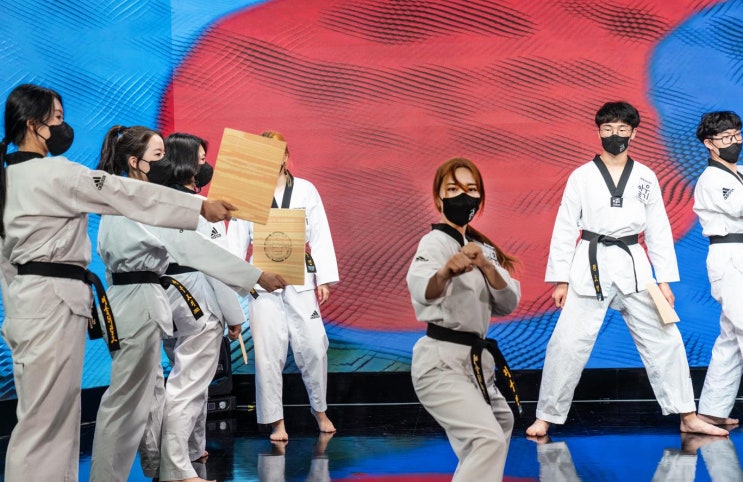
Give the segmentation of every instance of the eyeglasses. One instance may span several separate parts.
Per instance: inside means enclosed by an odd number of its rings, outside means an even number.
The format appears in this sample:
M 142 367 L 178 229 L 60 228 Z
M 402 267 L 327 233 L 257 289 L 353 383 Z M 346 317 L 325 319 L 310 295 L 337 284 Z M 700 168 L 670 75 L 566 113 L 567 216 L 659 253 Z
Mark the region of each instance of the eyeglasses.
M 631 133 L 633 129 L 628 126 L 619 126 L 616 130 L 610 126 L 603 126 L 599 128 L 599 132 L 602 137 L 608 137 L 612 135 L 616 132 L 620 136 L 624 137 L 628 137 Z
M 725 146 L 731 145 L 734 140 L 740 142 L 743 140 L 740 130 L 736 134 L 726 135 L 719 137 L 710 137 L 709 140 L 718 140 Z

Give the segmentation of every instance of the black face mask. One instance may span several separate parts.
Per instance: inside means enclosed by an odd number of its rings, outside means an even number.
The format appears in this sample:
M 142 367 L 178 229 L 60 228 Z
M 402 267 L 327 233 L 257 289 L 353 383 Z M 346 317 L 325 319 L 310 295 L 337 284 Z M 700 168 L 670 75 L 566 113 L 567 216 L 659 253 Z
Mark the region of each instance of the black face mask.
M 474 217 L 479 208 L 481 198 L 473 197 L 463 192 L 455 197 L 442 199 L 442 207 L 444 216 L 451 222 L 456 225 L 462 227 L 469 223 Z
M 608 137 L 601 137 L 602 145 L 603 149 L 609 153 L 615 156 L 623 152 L 628 148 L 630 137 L 623 137 L 615 134 Z
M 718 148 L 720 158 L 729 163 L 737 163 L 741 151 L 742 143 L 734 143 L 724 148 Z
M 201 188 L 205 186 L 212 180 L 213 174 L 213 167 L 209 164 L 205 162 L 205 163 L 199 165 L 198 169 L 194 177 L 196 187 Z
M 149 161 L 142 159 L 139 161 L 148 163 L 150 168 L 149 171 L 145 174 L 149 182 L 163 185 L 167 185 L 171 178 L 173 173 L 172 165 L 165 156 L 163 158 L 157 161 Z
M 60 125 L 49 125 L 45 124 L 49 129 L 49 138 L 45 139 L 45 142 L 49 153 L 53 156 L 61 155 L 69 149 L 74 139 L 74 131 L 70 125 L 63 121 Z

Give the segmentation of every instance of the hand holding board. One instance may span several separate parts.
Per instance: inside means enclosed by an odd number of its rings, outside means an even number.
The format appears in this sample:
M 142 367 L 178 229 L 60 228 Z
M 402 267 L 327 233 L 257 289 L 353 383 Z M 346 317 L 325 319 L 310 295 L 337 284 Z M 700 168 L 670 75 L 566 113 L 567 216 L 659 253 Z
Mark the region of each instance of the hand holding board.
M 648 291 L 655 304 L 658 311 L 664 324 L 676 323 L 680 320 L 679 316 L 671 306 L 656 283 L 650 281 L 647 285 Z

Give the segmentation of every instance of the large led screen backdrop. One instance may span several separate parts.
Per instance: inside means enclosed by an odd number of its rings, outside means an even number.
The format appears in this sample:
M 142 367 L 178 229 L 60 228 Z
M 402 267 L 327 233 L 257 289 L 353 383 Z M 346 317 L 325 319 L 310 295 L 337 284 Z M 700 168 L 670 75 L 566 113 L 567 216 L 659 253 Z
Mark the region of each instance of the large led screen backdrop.
M 0 33 L 0 92 L 3 100 L 18 83 L 33 82 L 56 88 L 64 98 L 67 120 L 76 128 L 76 140 L 67 157 L 94 167 L 104 133 L 112 124 L 155 126 L 166 135 L 175 131 L 195 133 L 211 141 L 213 162 L 224 126 L 245 131 L 281 130 L 289 142 L 294 174 L 312 180 L 323 197 L 334 237 L 342 279 L 322 312 L 330 340 L 330 371 L 407 371 L 412 346 L 424 329 L 415 319 L 403 279 L 419 238 L 437 218 L 429 189 L 436 166 L 453 155 L 472 158 L 484 172 L 488 199 L 484 212 L 473 224 L 521 259 L 522 303 L 512 316 L 494 321 L 490 334 L 498 340 L 514 369 L 539 369 L 557 316 L 543 278 L 553 221 L 569 171 L 590 159 L 600 146 L 592 118 L 604 101 L 624 99 L 638 106 L 643 120 L 631 151 L 634 158 L 653 167 L 660 178 L 675 236 L 682 280 L 673 286 L 691 366 L 706 366 L 718 328 L 719 306 L 710 298 L 705 266 L 707 246 L 691 208 L 694 181 L 706 164 L 706 151 L 693 136 L 700 114 L 715 109 L 743 110 L 740 93 L 743 76 L 743 2 L 621 0 L 597 3 L 583 0 L 423 1 L 379 0 L 169 1 L 161 0 L 40 2 L 17 0 L 4 4 Z M 588 368 L 642 366 L 622 319 L 615 312 L 603 328 Z M 87 349 L 84 387 L 107 385 L 110 362 L 103 342 L 92 342 Z M 13 397 L 12 364 L 7 347 L 0 342 L 0 398 Z M 252 373 L 252 362 L 244 366 L 238 351 L 234 355 L 236 373 Z M 90 234 L 94 244 L 98 219 L 91 215 Z M 102 275 L 103 267 L 97 258 L 91 267 Z

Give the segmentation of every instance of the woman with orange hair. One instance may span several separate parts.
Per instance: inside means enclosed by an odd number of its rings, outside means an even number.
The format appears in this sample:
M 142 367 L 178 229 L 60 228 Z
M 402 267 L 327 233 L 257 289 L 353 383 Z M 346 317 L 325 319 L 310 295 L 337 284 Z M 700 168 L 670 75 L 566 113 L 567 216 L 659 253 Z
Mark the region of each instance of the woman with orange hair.
M 510 277 L 517 259 L 506 254 L 469 224 L 484 202 L 485 194 L 481 173 L 472 161 L 462 158 L 453 158 L 441 165 L 436 172 L 433 187 L 434 203 L 442 218 L 421 240 L 407 275 L 407 282 L 417 319 L 428 324 L 426 335 L 417 342 L 413 350 L 411 373 L 414 387 L 421 403 L 445 430 L 459 463 L 453 477 L 453 481 L 502 480 L 514 419 L 505 398 L 493 383 L 495 375 L 494 364 L 510 382 L 508 368 L 495 342 L 485 338 L 492 315 L 507 315 L 517 307 L 520 297 L 520 282 Z

